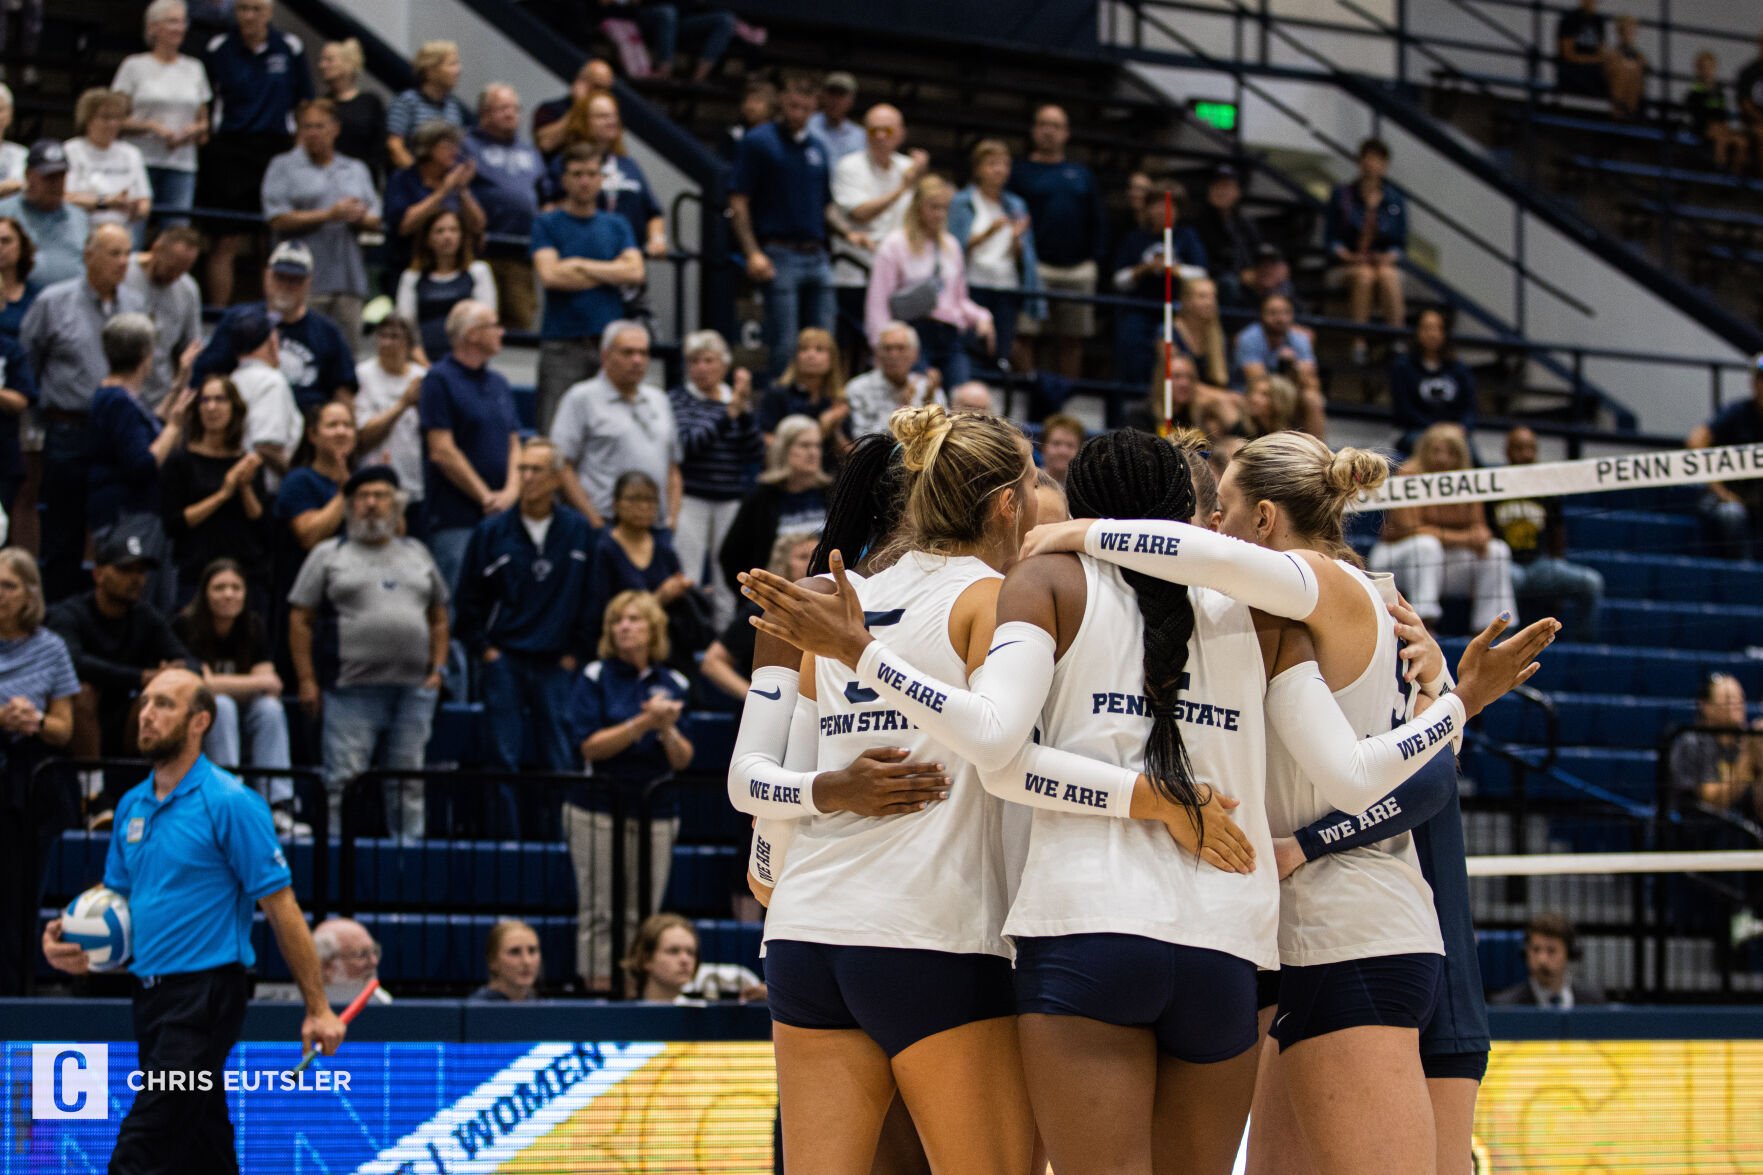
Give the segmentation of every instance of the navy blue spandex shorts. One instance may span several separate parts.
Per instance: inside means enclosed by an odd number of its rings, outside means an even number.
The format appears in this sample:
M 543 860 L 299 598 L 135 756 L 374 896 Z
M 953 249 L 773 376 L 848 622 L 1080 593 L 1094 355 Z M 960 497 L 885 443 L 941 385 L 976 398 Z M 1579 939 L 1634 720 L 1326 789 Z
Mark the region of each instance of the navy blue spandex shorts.
M 1371 957 L 1303 967 L 1281 967 L 1279 1008 L 1269 1033 L 1279 1042 L 1282 1051 L 1301 1041 L 1350 1028 L 1371 1025 L 1422 1029 L 1432 1016 L 1442 987 L 1443 955 L 1418 953 Z

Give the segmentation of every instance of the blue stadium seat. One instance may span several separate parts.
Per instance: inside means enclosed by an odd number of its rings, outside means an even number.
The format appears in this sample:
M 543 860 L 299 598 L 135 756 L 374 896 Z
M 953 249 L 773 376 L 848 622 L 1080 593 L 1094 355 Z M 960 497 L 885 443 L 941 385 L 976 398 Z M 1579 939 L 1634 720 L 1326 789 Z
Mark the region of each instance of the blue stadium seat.
M 1682 700 L 1694 698 L 1706 673 L 1717 671 L 1737 676 L 1749 696 L 1763 691 L 1763 659 L 1754 659 L 1742 653 L 1603 645 L 1589 645 L 1558 642 L 1542 657 L 1542 667 L 1531 684 L 1547 693 L 1611 693 Z M 1467 641 L 1461 638 L 1449 638 L 1442 642 L 1449 662 L 1455 664 Z
M 1693 554 L 1700 549 L 1700 530 L 1696 517 L 1690 513 L 1661 513 L 1612 509 L 1605 507 L 1566 507 L 1565 514 L 1569 547 L 1576 551 L 1582 549 L 1621 549 L 1668 554 Z
M 1610 644 L 1721 650 L 1763 645 L 1763 606 L 1687 602 L 1676 599 L 1606 599 L 1602 608 L 1600 637 Z M 1625 594 L 1631 589 L 1621 586 Z
M 1575 780 L 1641 805 L 1650 804 L 1656 795 L 1654 751 L 1634 748 L 1563 747 L 1558 753 L 1556 769 Z M 1463 773 L 1471 782 L 1476 795 L 1503 796 L 1514 793 L 1513 767 L 1507 760 L 1472 744 L 1466 745 L 1462 760 Z M 1526 796 L 1554 798 L 1584 798 L 1585 790 L 1555 772 L 1529 771 L 1526 783 Z M 1542 757 L 1539 751 L 1534 760 L 1540 763 Z
M 1518 930 L 1478 930 L 1476 935 L 1478 959 L 1485 988 L 1491 992 L 1515 985 L 1526 978 L 1527 972 L 1523 956 L 1523 932 Z
M 1640 748 L 1655 747 L 1669 726 L 1694 721 L 1696 707 L 1690 699 L 1642 697 L 1626 695 L 1555 692 L 1548 694 L 1555 707 L 1559 722 L 1559 741 L 1564 745 L 1626 746 Z M 1540 710 L 1509 694 L 1483 712 L 1480 729 L 1489 737 L 1503 743 L 1543 745 L 1548 735 Z
M 1573 550 L 1571 557 L 1603 572 L 1608 587 L 1628 596 L 1671 601 L 1755 605 L 1763 600 L 1763 565 L 1736 561 L 1642 552 L 1630 549 L 1609 550 Z

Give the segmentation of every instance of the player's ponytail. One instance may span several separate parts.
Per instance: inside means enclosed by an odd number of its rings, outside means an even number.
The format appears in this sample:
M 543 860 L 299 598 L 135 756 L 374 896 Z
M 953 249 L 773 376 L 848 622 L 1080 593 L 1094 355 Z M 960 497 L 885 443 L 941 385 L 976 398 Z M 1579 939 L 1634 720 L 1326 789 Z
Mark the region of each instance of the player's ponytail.
M 904 506 L 902 448 L 890 434 L 873 433 L 860 437 L 847 454 L 839 474 L 827 495 L 827 512 L 820 539 L 810 560 L 809 575 L 828 573 L 830 552 L 840 550 L 848 567 L 855 568 L 867 551 L 880 548 L 896 530 Z

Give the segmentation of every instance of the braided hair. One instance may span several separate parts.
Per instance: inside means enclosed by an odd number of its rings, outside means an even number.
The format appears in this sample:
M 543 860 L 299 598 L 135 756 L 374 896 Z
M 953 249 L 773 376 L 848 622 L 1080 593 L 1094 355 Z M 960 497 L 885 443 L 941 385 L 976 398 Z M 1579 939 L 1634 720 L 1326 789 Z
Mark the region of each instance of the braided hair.
M 808 569 L 810 576 L 828 573 L 830 552 L 840 550 L 848 567 L 856 567 L 866 552 L 878 548 L 896 529 L 904 507 L 904 472 L 901 447 L 890 433 L 873 433 L 860 437 L 847 454 L 837 478 L 828 493 L 826 518 Z
M 1200 809 L 1209 797 L 1197 786 L 1178 722 L 1180 688 L 1188 658 L 1188 645 L 1195 629 L 1195 616 L 1187 587 L 1123 568 L 1122 576 L 1134 590 L 1143 623 L 1144 690 L 1153 725 L 1144 747 L 1145 772 L 1158 794 L 1187 810 L 1197 829 L 1202 827 Z M 1153 518 L 1187 522 L 1195 515 L 1196 495 L 1187 457 L 1182 449 L 1146 433 L 1125 429 L 1096 436 L 1084 444 L 1068 469 L 1066 488 L 1073 518 Z

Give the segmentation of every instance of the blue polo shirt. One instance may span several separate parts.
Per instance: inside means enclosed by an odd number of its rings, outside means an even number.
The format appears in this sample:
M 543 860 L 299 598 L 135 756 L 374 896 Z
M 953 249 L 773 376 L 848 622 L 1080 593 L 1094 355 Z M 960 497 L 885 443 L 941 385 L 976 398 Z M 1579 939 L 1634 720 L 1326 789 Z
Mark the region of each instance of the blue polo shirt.
M 531 252 L 547 248 L 555 249 L 561 259 L 576 257 L 599 261 L 612 261 L 628 249 L 637 248 L 637 242 L 627 222 L 619 216 L 603 213 L 581 218 L 559 208 L 538 217 L 532 227 Z M 602 285 L 575 292 L 546 290 L 541 336 L 545 340 L 591 338 L 597 343 L 603 328 L 623 316 L 623 299 L 618 286 Z
M 1058 163 L 1043 163 L 1020 157 L 1013 162 L 1008 187 L 1027 204 L 1035 232 L 1037 259 L 1044 264 L 1067 267 L 1100 258 L 1106 231 L 1104 209 L 1095 175 L 1086 165 L 1068 160 Z
M 686 701 L 690 685 L 682 674 L 664 665 L 653 665 L 641 672 L 624 660 L 614 657 L 589 663 L 573 683 L 568 712 L 569 738 L 577 746 L 596 731 L 631 719 L 639 714 L 646 699 L 658 691 L 675 700 Z M 570 787 L 566 802 L 595 811 L 610 811 L 611 803 L 610 786 L 641 784 L 671 772 L 657 731 L 649 731 L 621 753 L 591 765 L 593 781 Z M 653 814 L 661 816 L 677 815 L 678 801 L 665 791 L 659 794 Z
M 286 135 L 293 133 L 293 108 L 315 96 L 309 64 L 299 37 L 270 27 L 265 42 L 255 50 L 245 46 L 236 29 L 214 36 L 201 55 L 214 95 L 213 128 L 216 134 Z
M 1257 322 L 1247 327 L 1237 335 L 1235 346 L 1235 365 L 1239 370 L 1249 363 L 1260 363 L 1271 373 L 1278 371 L 1277 351 L 1271 344 L 1261 323 Z M 1315 362 L 1315 355 L 1310 341 L 1303 333 L 1291 329 L 1280 346 L 1290 346 L 1298 362 Z
M 474 371 L 450 354 L 437 361 L 423 378 L 418 408 L 426 455 L 428 430 L 451 430 L 454 442 L 481 479 L 492 490 L 499 490 L 507 481 L 510 435 L 519 429 L 509 382 L 487 365 Z M 462 492 L 433 461 L 425 465 L 425 506 L 430 527 L 435 530 L 478 526 L 485 516 L 482 506 Z
M 256 792 L 200 755 L 184 778 L 162 802 L 156 797 L 152 776 L 127 792 L 116 807 L 103 884 L 128 898 L 132 925 L 134 975 L 145 978 L 256 962 L 250 939 L 254 903 L 292 884 L 291 873 L 275 834 L 268 803 Z
M 753 230 L 762 245 L 767 239 L 826 241 L 825 211 L 831 200 L 829 166 L 824 141 L 805 130 L 799 135 L 790 135 L 779 122 L 771 122 L 750 131 L 742 138 L 731 181 L 731 191 L 748 197 Z
M 530 235 L 538 209 L 539 188 L 546 175 L 543 159 L 535 148 L 517 141 L 503 143 L 483 132 L 480 127 L 467 133 L 464 144 L 464 155 L 476 163 L 476 172 L 470 186 L 470 192 L 484 210 L 488 234 L 526 237 Z

